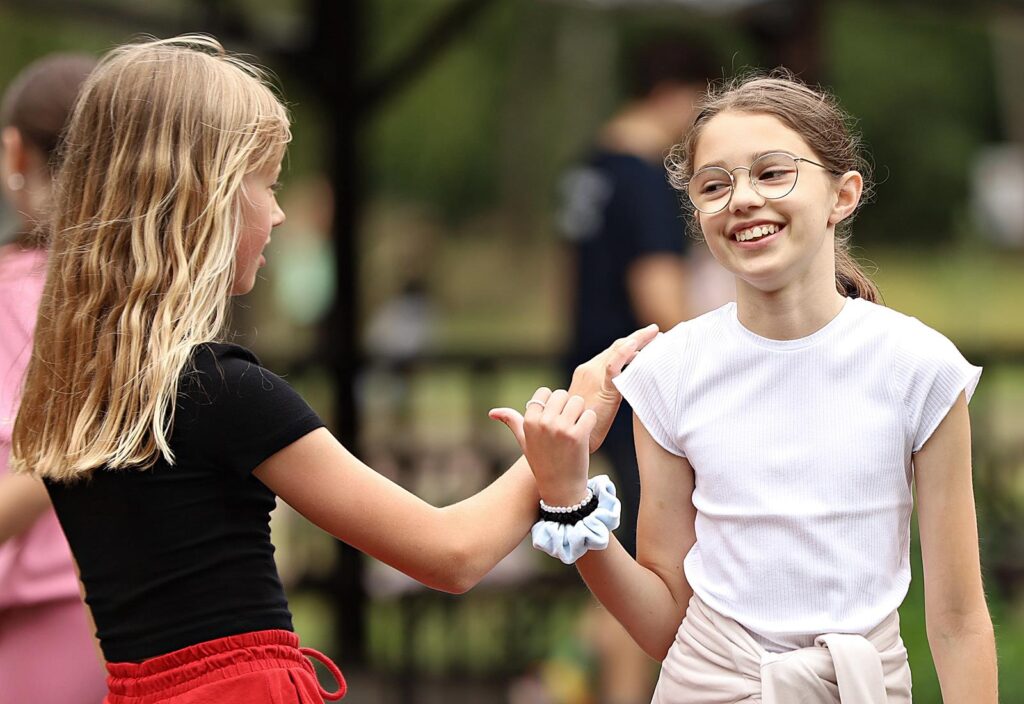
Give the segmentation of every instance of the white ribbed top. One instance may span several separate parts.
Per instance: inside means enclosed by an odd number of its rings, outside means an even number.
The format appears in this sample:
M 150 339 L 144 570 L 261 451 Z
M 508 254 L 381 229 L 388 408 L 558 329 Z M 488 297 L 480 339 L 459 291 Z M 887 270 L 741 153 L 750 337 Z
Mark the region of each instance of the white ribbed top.
M 783 341 L 762 338 L 739 324 L 734 302 L 676 327 L 651 342 L 615 382 L 653 438 L 668 451 L 687 458 L 695 471 L 696 543 L 684 559 L 685 574 L 696 594 L 715 610 L 743 624 L 767 649 L 780 651 L 809 646 L 817 635 L 828 633 L 867 633 L 902 603 L 909 584 L 909 525 L 912 508 L 912 454 L 924 444 L 963 390 L 970 399 L 982 370 L 969 364 L 948 339 L 915 319 L 860 299 L 849 299 L 835 319 L 808 337 Z

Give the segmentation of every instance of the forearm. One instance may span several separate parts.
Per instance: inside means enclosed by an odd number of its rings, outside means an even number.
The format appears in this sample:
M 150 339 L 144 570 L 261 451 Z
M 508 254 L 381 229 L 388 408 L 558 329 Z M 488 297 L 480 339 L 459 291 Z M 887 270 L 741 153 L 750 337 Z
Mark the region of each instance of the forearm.
M 445 525 L 441 533 L 458 537 L 455 549 L 456 557 L 451 563 L 456 572 L 455 591 L 464 591 L 473 586 L 520 543 L 538 517 L 538 495 L 535 482 L 526 459 L 521 457 L 504 473 L 482 491 L 466 499 L 441 510 L 441 519 Z
M 995 642 L 992 624 L 987 610 L 983 607 L 974 613 L 947 620 L 929 620 L 927 627 L 929 643 L 940 683 L 943 701 L 951 703 L 968 702 L 975 704 L 995 704 L 998 700 L 998 683 Z
M 666 655 L 684 615 L 692 593 L 681 574 L 664 576 L 634 560 L 614 537 L 605 551 L 589 551 L 577 561 L 576 565 L 587 586 L 604 607 L 617 619 L 641 648 L 652 658 L 660 662 Z

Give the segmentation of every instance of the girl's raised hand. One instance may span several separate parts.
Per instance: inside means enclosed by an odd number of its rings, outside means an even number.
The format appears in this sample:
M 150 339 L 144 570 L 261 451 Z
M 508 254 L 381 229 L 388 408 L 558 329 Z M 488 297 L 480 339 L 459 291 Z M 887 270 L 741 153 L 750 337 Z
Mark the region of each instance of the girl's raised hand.
M 528 460 L 537 480 L 541 495 L 547 503 L 555 505 L 573 505 L 584 496 L 589 462 L 585 453 L 595 451 L 603 441 L 618 410 L 621 396 L 612 381 L 643 347 L 657 336 L 658 326 L 651 325 L 614 342 L 611 346 L 575 370 L 569 390 L 552 392 L 544 387 L 537 390 L 527 405 L 525 415 L 510 407 L 490 410 L 489 417 L 504 423 L 509 427 Z
M 597 419 L 595 412 L 586 408 L 584 398 L 560 389 L 553 392 L 544 387 L 537 390 L 527 405 L 524 417 L 522 448 L 537 481 L 541 497 L 551 505 L 568 506 L 579 502 L 585 496 L 589 466 L 589 440 Z
M 586 407 L 593 410 L 597 416 L 595 428 L 590 437 L 590 452 L 596 451 L 603 442 L 617 413 L 621 400 L 621 395 L 612 380 L 620 374 L 625 366 L 632 361 L 638 352 L 657 336 L 659 329 L 656 324 L 652 324 L 615 341 L 609 348 L 575 369 L 568 392 L 583 397 L 586 403 Z
M 568 391 L 570 395 L 578 395 L 584 399 L 585 407 L 594 411 L 596 418 L 595 428 L 590 436 L 590 452 L 598 449 L 606 436 L 618 410 L 621 396 L 612 381 L 643 347 L 653 340 L 659 331 L 655 323 L 616 341 L 609 347 L 585 363 L 576 368 Z M 509 427 L 521 447 L 525 448 L 523 425 L 524 417 L 519 411 L 509 408 L 496 408 L 489 411 L 489 417 L 504 423 Z M 536 393 L 531 402 L 538 399 Z

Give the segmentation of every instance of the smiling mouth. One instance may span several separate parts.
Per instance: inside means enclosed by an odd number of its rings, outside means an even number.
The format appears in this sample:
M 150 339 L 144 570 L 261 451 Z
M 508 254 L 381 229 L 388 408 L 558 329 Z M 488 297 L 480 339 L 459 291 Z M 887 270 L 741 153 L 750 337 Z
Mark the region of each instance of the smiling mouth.
M 743 242 L 755 241 L 776 233 L 782 230 L 783 226 L 772 224 L 764 224 L 738 231 L 732 234 L 731 238 L 736 241 Z

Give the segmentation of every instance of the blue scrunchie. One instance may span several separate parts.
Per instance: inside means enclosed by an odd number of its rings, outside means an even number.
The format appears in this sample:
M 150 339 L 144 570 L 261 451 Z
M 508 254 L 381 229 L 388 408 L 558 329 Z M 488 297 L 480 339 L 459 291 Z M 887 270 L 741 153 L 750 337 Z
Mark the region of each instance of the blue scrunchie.
M 605 550 L 609 544 L 610 532 L 616 529 L 620 524 L 621 504 L 615 495 L 615 486 L 607 475 L 600 475 L 589 479 L 588 486 L 599 501 L 595 511 L 575 524 L 568 525 L 542 520 L 535 523 L 532 529 L 532 539 L 534 547 L 560 560 L 566 564 L 572 564 L 588 550 Z

